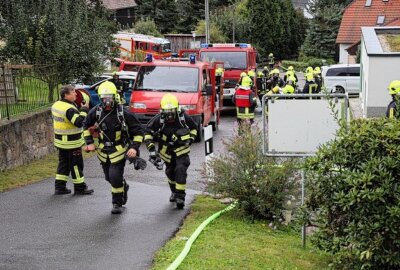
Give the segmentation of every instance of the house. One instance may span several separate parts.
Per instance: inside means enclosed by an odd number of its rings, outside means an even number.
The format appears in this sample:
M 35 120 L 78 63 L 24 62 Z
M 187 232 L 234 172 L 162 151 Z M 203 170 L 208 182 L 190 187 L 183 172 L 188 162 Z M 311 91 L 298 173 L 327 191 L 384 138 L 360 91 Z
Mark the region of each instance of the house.
M 135 15 L 135 7 L 137 7 L 137 3 L 133 0 L 103 0 L 103 4 L 108 10 L 112 12 L 112 14 L 111 18 L 112 18 L 117 21 L 120 25 L 125 26 L 131 27 L 134 23 L 135 19 L 134 13 Z
M 354 0 L 345 8 L 338 34 L 336 42 L 339 46 L 339 63 L 355 63 L 355 57 L 361 37 L 361 27 L 388 26 L 400 26 L 400 0 Z
M 384 116 L 386 111 L 387 106 L 392 99 L 387 88 L 391 81 L 400 79 L 400 74 L 399 70 L 400 64 L 400 27 L 362 27 L 361 40 L 360 45 L 361 49 L 360 64 L 360 82 L 361 87 L 360 100 L 363 113 L 363 117 L 371 117 Z

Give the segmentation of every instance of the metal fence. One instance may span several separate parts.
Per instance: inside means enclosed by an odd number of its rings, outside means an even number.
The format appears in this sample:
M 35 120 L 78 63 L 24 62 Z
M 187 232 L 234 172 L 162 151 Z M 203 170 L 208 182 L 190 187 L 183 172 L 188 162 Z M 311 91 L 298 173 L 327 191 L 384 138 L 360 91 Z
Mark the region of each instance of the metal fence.
M 59 89 L 60 85 L 57 74 L 55 65 L 19 65 L 1 64 L 0 62 L 0 120 L 9 119 L 24 113 L 34 111 L 41 108 L 48 107 L 58 99 L 59 95 Z

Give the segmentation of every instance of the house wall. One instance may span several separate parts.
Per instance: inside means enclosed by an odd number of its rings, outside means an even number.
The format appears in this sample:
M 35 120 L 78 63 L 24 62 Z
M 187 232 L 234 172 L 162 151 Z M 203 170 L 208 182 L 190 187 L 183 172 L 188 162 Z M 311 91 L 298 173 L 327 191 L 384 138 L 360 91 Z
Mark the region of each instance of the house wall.
M 349 45 L 353 45 L 351 44 L 340 44 L 339 47 L 339 63 L 343 64 L 347 64 L 348 62 L 348 57 L 349 55 L 347 51 L 345 50 L 351 46 Z
M 360 59 L 360 82 L 361 90 L 360 95 L 359 97 L 361 101 L 361 105 L 363 113 L 363 116 L 365 119 L 366 115 L 367 94 L 367 92 L 369 73 L 369 58 L 366 52 L 366 50 L 364 40 L 362 40 L 360 46 L 361 50 Z

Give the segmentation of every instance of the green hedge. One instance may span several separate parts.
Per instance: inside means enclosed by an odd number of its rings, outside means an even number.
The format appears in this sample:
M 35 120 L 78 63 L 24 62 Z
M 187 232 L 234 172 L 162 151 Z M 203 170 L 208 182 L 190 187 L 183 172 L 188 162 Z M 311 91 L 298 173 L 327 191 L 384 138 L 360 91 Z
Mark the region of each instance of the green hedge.
M 334 254 L 334 265 L 336 269 L 400 269 L 400 173 L 400 121 L 384 118 L 378 119 L 360 119 L 352 121 L 348 128 L 341 128 L 337 135 L 336 139 L 320 148 L 315 157 L 309 158 L 305 164 L 308 193 L 308 198 L 306 204 L 311 216 L 316 216 L 316 224 L 319 228 L 313 240 L 318 247 Z

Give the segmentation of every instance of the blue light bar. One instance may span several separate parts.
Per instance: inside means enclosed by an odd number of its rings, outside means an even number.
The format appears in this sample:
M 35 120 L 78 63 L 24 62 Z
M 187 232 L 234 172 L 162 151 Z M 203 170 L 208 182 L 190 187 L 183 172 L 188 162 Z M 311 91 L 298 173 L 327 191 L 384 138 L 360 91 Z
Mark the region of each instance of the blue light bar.
M 153 60 L 153 55 L 149 53 L 150 54 L 147 54 L 145 59 L 147 63 L 148 62 L 152 62 Z
M 208 48 L 209 47 L 208 44 L 204 43 L 206 44 L 201 44 L 201 48 Z
M 239 47 L 241 48 L 245 48 L 249 47 L 248 44 L 244 43 L 239 43 Z
M 192 53 L 189 57 L 189 60 L 190 64 L 195 64 L 196 62 L 196 56 L 193 54 Z

